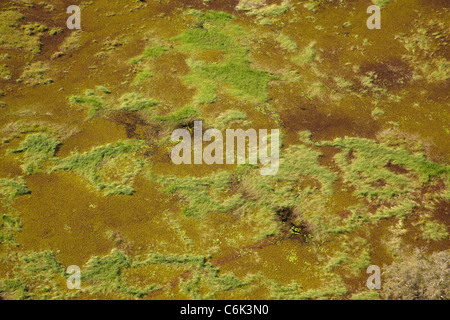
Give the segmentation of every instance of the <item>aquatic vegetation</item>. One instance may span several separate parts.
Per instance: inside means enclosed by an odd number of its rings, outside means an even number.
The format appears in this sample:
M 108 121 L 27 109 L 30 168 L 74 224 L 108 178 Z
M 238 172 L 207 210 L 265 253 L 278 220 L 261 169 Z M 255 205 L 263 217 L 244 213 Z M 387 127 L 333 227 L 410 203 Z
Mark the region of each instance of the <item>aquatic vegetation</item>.
M 94 91 L 90 90 L 86 90 L 83 96 L 77 95 L 70 96 L 68 99 L 70 103 L 75 104 L 81 104 L 88 107 L 89 111 L 88 112 L 88 118 L 91 118 L 97 115 L 99 111 L 104 109 L 107 107 L 107 103 L 105 102 L 104 97 L 94 93 Z
M 309 64 L 313 62 L 316 56 L 315 43 L 316 42 L 312 42 L 309 46 L 305 47 L 301 53 L 296 56 L 292 58 L 292 61 L 301 65 Z
M 132 112 L 154 107 L 159 104 L 158 103 L 158 102 L 154 100 L 145 98 L 140 94 L 136 93 L 127 93 L 122 96 L 119 100 L 121 103 L 118 109 Z
M 93 257 L 86 263 L 85 270 L 82 275 L 82 280 L 87 282 L 89 286 L 87 290 L 92 293 L 107 292 L 118 292 L 140 298 L 156 290 L 160 289 L 160 286 L 156 285 L 151 285 L 145 288 L 136 288 L 127 286 L 122 279 L 121 275 L 123 269 L 130 268 L 132 263 L 130 258 L 121 252 L 115 249 L 107 256 L 101 257 Z
M 373 291 L 365 291 L 358 293 L 353 294 L 350 298 L 352 300 L 379 300 L 381 299 L 379 293 L 375 291 L 371 290 Z
M 132 64 L 136 64 L 146 59 L 146 58 L 155 59 L 162 55 L 163 54 L 169 50 L 166 47 L 162 46 L 148 46 L 141 55 L 131 59 L 128 61 Z
M 87 107 L 89 109 L 88 114 L 88 119 L 89 119 L 98 115 L 103 111 L 107 113 L 116 110 L 134 112 L 152 108 L 158 105 L 160 103 L 153 99 L 146 98 L 141 94 L 134 92 L 125 93 L 118 100 L 117 104 L 110 98 L 106 98 L 105 94 L 109 95 L 111 93 L 107 88 L 97 85 L 96 90 L 104 94 L 103 95 L 97 94 L 94 90 L 90 89 L 86 90 L 82 96 L 78 95 L 71 96 L 67 99 L 73 104 L 80 104 Z
M 267 283 L 270 287 L 271 293 L 271 298 L 279 300 L 302 300 L 317 299 L 338 298 L 346 294 L 347 290 L 343 282 L 342 278 L 334 274 L 324 272 L 324 288 L 318 289 L 314 289 L 304 290 L 301 285 L 294 281 L 289 284 L 284 286 L 279 284 L 274 281 L 268 280 Z
M 10 244 L 8 245 L 19 246 L 16 240 L 16 236 L 18 232 L 22 231 L 22 225 L 20 221 L 19 217 L 9 214 L 7 215 L 0 215 L 0 244 L 3 245 Z
M 109 94 L 111 93 L 111 91 L 105 87 L 103 86 L 96 86 L 96 89 L 104 93 Z
M 213 127 L 222 130 L 226 129 L 230 124 L 238 123 L 239 124 L 248 124 L 247 117 L 246 113 L 238 110 L 229 109 L 224 112 L 217 117 L 214 123 Z
M 171 193 L 178 193 L 188 201 L 189 205 L 183 209 L 183 214 L 190 216 L 196 216 L 216 212 L 227 212 L 243 204 L 244 202 L 241 195 L 236 195 L 222 201 L 220 199 L 220 194 L 226 191 L 226 188 L 230 185 L 232 176 L 227 172 L 221 172 L 211 177 L 203 178 L 188 177 L 190 178 L 166 177 L 151 177 L 157 182 L 166 188 L 166 192 Z
M 146 81 L 148 79 L 154 76 L 154 74 L 150 67 L 145 67 L 144 69 L 138 72 L 133 80 L 133 84 L 135 85 L 139 85 Z
M 77 294 L 69 292 L 65 288 L 65 283 L 61 286 L 61 282 L 65 277 L 65 270 L 61 264 L 57 261 L 53 252 L 48 250 L 47 251 L 24 253 L 20 253 L 18 257 L 18 262 L 15 267 L 14 278 L 7 278 L 0 280 L 0 292 L 4 292 L 11 293 L 15 299 L 23 300 L 56 299 L 67 299 L 72 298 Z
M 298 47 L 296 43 L 293 41 L 287 36 L 283 34 L 281 34 L 277 36 L 276 39 L 280 44 L 281 47 L 286 50 L 290 52 L 296 52 L 298 51 Z
M 228 14 L 209 11 L 203 15 L 194 15 L 199 18 L 198 22 L 201 26 L 186 31 L 180 35 L 171 39 L 173 41 L 181 42 L 184 47 L 184 51 L 195 50 L 221 50 L 227 53 L 228 57 L 226 62 L 222 63 L 207 63 L 200 61 L 188 60 L 191 71 L 184 79 L 188 85 L 197 87 L 198 93 L 195 99 L 195 103 L 204 104 L 212 103 L 217 99 L 216 92 L 220 84 L 231 86 L 228 91 L 234 95 L 243 99 L 251 99 L 257 102 L 263 102 L 267 100 L 267 89 L 269 81 L 279 79 L 264 70 L 257 70 L 250 67 L 250 63 L 245 57 L 248 51 L 246 47 L 241 45 L 230 33 L 236 33 L 236 29 L 233 29 L 229 22 L 233 18 Z M 202 25 L 206 21 L 211 22 L 211 26 Z
M 448 233 L 447 228 L 445 225 L 435 222 L 431 221 L 427 221 L 423 226 L 423 238 L 429 240 L 439 241 L 447 238 L 449 234 Z
M 373 3 L 381 8 L 383 8 L 391 1 L 389 0 L 372 0 Z
M 1 131 L 4 137 L 2 143 L 6 144 L 10 142 L 15 139 L 31 133 L 44 133 L 59 140 L 59 141 L 63 141 L 70 137 L 77 132 L 77 128 L 66 124 L 56 124 L 51 122 L 43 121 L 30 121 L 18 120 L 18 121 L 10 123 L 3 127 Z
M 65 53 L 70 52 L 68 51 L 73 51 L 80 48 L 81 46 L 81 39 L 82 31 L 78 30 L 71 32 L 71 34 L 65 38 L 63 42 L 59 47 L 59 51 Z
M 28 34 L 25 32 L 20 31 L 18 27 L 20 23 L 24 18 L 22 14 L 16 11 L 2 11 L 0 14 L 0 48 L 18 49 L 23 50 L 29 51 L 36 54 L 41 51 L 41 42 L 38 35 L 34 35 Z
M 23 153 L 23 163 L 22 167 L 23 171 L 27 174 L 32 174 L 40 172 L 42 170 L 42 166 L 44 162 L 51 159 L 54 155 L 60 143 L 58 140 L 52 137 L 45 133 L 34 133 L 28 135 L 25 139 L 20 145 L 20 147 L 16 149 L 11 149 L 7 151 L 14 154 Z
M 53 80 L 46 77 L 46 73 L 51 69 L 48 64 L 40 61 L 33 63 L 25 68 L 22 74 L 19 78 L 18 81 L 28 84 L 32 85 L 49 84 L 53 82 Z
M 170 114 L 166 116 L 156 116 L 155 115 L 154 120 L 158 121 L 162 121 L 176 124 L 180 124 L 182 122 L 187 122 L 192 120 L 198 116 L 198 109 L 194 106 L 191 105 L 187 105 L 183 107 L 174 111 Z
M 267 100 L 267 87 L 269 82 L 278 78 L 265 71 L 257 70 L 251 68 L 246 64 L 240 64 L 231 62 L 224 64 L 208 64 L 197 62 L 192 67 L 192 72 L 188 79 L 188 83 L 192 83 L 196 80 L 206 79 L 218 81 L 232 86 L 231 92 L 238 97 L 249 97 L 259 102 L 263 102 Z M 203 93 L 204 88 L 200 91 Z M 209 86 L 207 89 L 211 89 Z
M 27 194 L 31 191 L 27 188 L 23 179 L 9 179 L 1 178 L 0 181 L 0 195 L 4 198 L 10 200 L 11 200 L 21 195 Z
M 27 36 L 28 35 L 41 34 L 44 32 L 48 31 L 48 27 L 39 23 L 35 22 L 35 23 L 24 25 L 21 26 L 21 28 Z
M 434 163 L 426 159 L 424 155 L 411 155 L 407 150 L 399 148 L 391 148 L 367 139 L 347 137 L 343 139 L 339 138 L 331 142 L 322 142 L 321 145 L 341 148 L 344 151 L 335 156 L 336 163 L 345 171 L 345 180 L 351 183 L 358 188 L 354 193 L 358 196 L 365 196 L 369 198 L 378 197 L 385 200 L 395 197 L 402 194 L 407 194 L 419 187 L 423 183 L 429 182 L 433 177 L 437 177 L 449 173 L 450 168 L 444 165 Z M 383 187 L 376 187 L 377 182 L 383 184 Z M 403 172 L 405 174 L 397 174 L 395 170 Z M 413 179 L 410 172 L 415 172 L 414 179 Z
M 129 140 L 92 148 L 91 151 L 83 153 L 72 153 L 69 157 L 62 159 L 55 159 L 55 165 L 49 170 L 52 172 L 61 170 L 68 171 L 75 171 L 94 186 L 98 190 L 102 190 L 106 195 L 121 194 L 131 195 L 134 191 L 132 185 L 135 177 L 141 170 L 144 164 L 143 160 L 134 158 L 133 157 L 144 145 L 143 141 Z
M 4 80 L 10 80 L 12 78 L 12 74 L 9 70 L 7 66 L 8 65 L 2 64 L 4 65 L 0 65 L 0 78 Z
M 214 268 L 207 260 L 207 256 L 181 255 L 163 255 L 159 253 L 150 252 L 144 260 L 135 263 L 134 266 L 137 266 L 153 264 L 164 264 L 172 266 L 176 268 L 182 268 L 188 270 L 191 275 L 189 278 L 180 283 L 180 289 L 189 295 L 193 299 L 199 300 L 202 299 L 213 299 L 217 293 L 224 291 L 229 291 L 243 287 L 247 285 L 251 282 L 251 279 L 240 280 L 230 273 L 226 274 L 220 274 L 220 270 L 218 268 Z
M 216 28 L 209 29 L 198 28 L 190 29 L 186 31 L 180 35 L 171 39 L 172 40 L 181 42 L 188 46 L 205 50 L 230 50 L 233 46 L 233 39 L 229 36 L 221 32 Z

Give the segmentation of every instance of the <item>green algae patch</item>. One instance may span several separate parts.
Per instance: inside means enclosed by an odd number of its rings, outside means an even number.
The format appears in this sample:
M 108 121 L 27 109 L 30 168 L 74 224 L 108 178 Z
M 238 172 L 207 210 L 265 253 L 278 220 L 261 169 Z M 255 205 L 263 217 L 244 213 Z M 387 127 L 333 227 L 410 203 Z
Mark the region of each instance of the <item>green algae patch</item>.
M 137 159 L 133 157 L 144 145 L 142 141 L 130 140 L 93 148 L 90 152 L 81 153 L 73 153 L 67 158 L 55 160 L 56 164 L 51 168 L 51 172 L 60 170 L 71 171 L 75 171 L 94 186 L 98 190 L 102 190 L 106 195 L 119 194 L 131 195 L 134 191 L 132 185 L 135 177 L 141 170 L 144 164 L 143 160 Z
M 20 213 L 13 209 L 10 204 L 14 200 L 18 197 L 26 194 L 30 194 L 31 192 L 27 187 L 23 178 L 10 179 L 0 178 L 0 198 L 2 207 L 0 207 L 0 245 L 6 245 L 18 246 L 16 239 L 16 234 L 22 230 L 22 225 L 20 219 Z

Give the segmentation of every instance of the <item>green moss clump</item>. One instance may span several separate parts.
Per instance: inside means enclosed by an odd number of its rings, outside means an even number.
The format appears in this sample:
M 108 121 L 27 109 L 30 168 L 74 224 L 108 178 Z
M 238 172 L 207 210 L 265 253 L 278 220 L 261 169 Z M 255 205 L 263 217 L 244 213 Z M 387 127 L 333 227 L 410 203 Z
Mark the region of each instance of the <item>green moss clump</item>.
M 104 190 L 106 195 L 121 194 L 131 195 L 134 191 L 132 185 L 136 176 L 141 170 L 145 161 L 133 157 L 144 145 L 144 141 L 128 140 L 93 148 L 90 152 L 86 152 L 82 154 L 74 153 L 64 159 L 58 159 L 55 166 L 51 168 L 51 171 L 68 170 L 77 172 L 97 188 L 97 190 Z
M 216 128 L 220 130 L 222 130 L 226 129 L 227 125 L 231 123 L 243 123 L 246 119 L 247 121 L 247 117 L 246 113 L 238 110 L 229 109 L 224 112 L 217 117 L 214 123 L 214 128 Z
M 100 111 L 104 109 L 108 106 L 103 97 L 99 95 L 95 94 L 93 90 L 86 90 L 84 95 L 74 95 L 69 97 L 69 102 L 73 104 L 81 104 L 88 107 L 89 111 L 88 112 L 88 118 L 90 118 L 95 117 L 98 113 Z
M 69 299 L 75 297 L 77 293 L 69 293 L 61 286 L 61 282 L 65 284 L 65 269 L 56 259 L 53 252 L 48 250 L 48 251 L 26 253 L 19 253 L 18 257 L 12 278 L 5 278 L 0 281 L 0 292 L 11 293 L 14 299 L 21 300 L 50 300 Z
M 25 17 L 20 13 L 15 11 L 2 11 L 0 14 L 0 48 L 26 50 L 36 54 L 40 53 L 41 49 L 41 42 L 38 35 L 31 35 L 21 31 L 18 27 L 20 23 Z
M 152 45 L 145 48 L 144 52 L 140 55 L 129 60 L 129 63 L 134 64 L 136 64 L 148 58 L 151 59 L 155 59 L 162 55 L 168 51 L 168 49 L 164 46 L 159 45 L 155 46 Z
M 223 33 L 217 28 L 206 29 L 200 28 L 193 29 L 189 29 L 180 35 L 171 39 L 171 40 L 175 41 L 179 41 L 186 45 L 196 48 L 206 50 L 222 50 L 226 51 L 233 48 L 233 39 L 229 36 Z
M 12 74 L 9 70 L 7 65 L 3 64 L 4 65 L 0 65 L 0 79 L 6 80 L 10 80 L 12 78 Z
M 18 80 L 23 83 L 32 85 L 49 84 L 54 81 L 51 79 L 46 77 L 46 74 L 50 69 L 48 64 L 41 62 L 35 62 L 25 68 L 22 74 Z
M 131 268 L 131 259 L 123 253 L 115 249 L 108 255 L 103 257 L 92 257 L 86 265 L 86 269 L 82 274 L 82 280 L 87 282 L 90 286 L 86 289 L 91 293 L 95 294 L 97 293 L 118 292 L 140 298 L 152 292 L 161 288 L 159 285 L 152 285 L 142 288 L 130 287 L 122 280 L 122 270 Z
M 204 13 L 200 11 L 193 9 L 189 9 L 191 10 L 186 11 L 186 14 L 196 17 L 197 17 L 200 22 L 208 22 L 216 24 L 225 24 L 232 20 L 234 18 L 232 15 L 222 11 L 208 10 Z
M 282 48 L 290 52 L 296 52 L 298 51 L 298 47 L 296 43 L 293 41 L 287 36 L 283 34 L 279 34 L 276 38 L 276 39 L 280 44 Z
M 173 176 L 165 177 L 154 177 L 155 181 L 166 187 L 166 193 L 179 193 L 182 197 L 188 201 L 189 205 L 183 209 L 183 213 L 188 216 L 195 216 L 202 215 L 214 212 L 226 212 L 243 204 L 242 196 L 238 194 L 222 201 L 220 196 L 227 188 L 230 184 L 232 175 L 227 172 L 220 172 L 210 177 L 202 178 L 191 177 L 181 178 Z
M 61 45 L 60 44 L 59 51 L 60 51 L 64 53 L 78 49 L 81 47 L 81 37 L 82 31 L 80 30 L 75 30 L 77 31 L 72 31 L 72 33 L 67 37 L 65 39 Z
M 146 81 L 148 79 L 154 76 L 154 74 L 151 68 L 149 67 L 145 67 L 140 71 L 138 72 L 133 80 L 133 85 L 139 85 Z
M 249 98 L 259 102 L 263 102 L 267 100 L 267 88 L 270 81 L 278 79 L 278 78 L 265 71 L 253 69 L 249 67 L 248 63 L 238 63 L 232 62 L 217 64 L 218 63 L 208 64 L 201 62 L 197 62 L 191 65 L 192 69 L 191 74 L 186 77 L 186 81 L 189 83 L 196 83 L 200 90 L 200 95 L 205 95 L 205 86 L 202 86 L 202 82 L 211 80 L 231 86 L 231 91 L 238 97 Z M 214 86 L 208 85 L 206 88 L 208 90 L 215 90 Z M 208 96 L 212 95 L 208 92 Z
M 450 173 L 450 169 L 448 166 L 437 164 L 427 160 L 424 155 L 419 154 L 415 155 L 410 154 L 406 149 L 391 148 L 367 139 L 347 137 L 343 139 L 339 138 L 331 142 L 325 142 L 321 145 L 335 146 L 344 150 L 335 157 L 336 162 L 344 171 L 345 180 L 357 187 L 356 195 L 370 197 L 368 198 L 379 197 L 385 199 L 389 199 L 397 196 L 401 194 L 407 194 L 421 185 L 421 184 L 429 182 L 432 178 L 442 176 Z M 403 174 L 398 174 L 393 170 L 400 170 L 406 172 Z M 413 172 L 420 179 L 413 177 Z M 349 157 L 354 157 L 350 161 Z M 390 169 L 393 165 L 395 169 Z M 382 187 L 378 186 L 381 182 Z
M 315 42 L 312 42 L 309 46 L 305 47 L 302 52 L 298 55 L 292 58 L 292 61 L 300 65 L 303 65 L 312 63 L 316 57 Z
M 152 99 L 148 99 L 143 97 L 141 94 L 135 93 L 127 93 L 122 96 L 119 100 L 120 100 L 121 104 L 118 108 L 120 110 L 130 111 L 131 112 L 143 110 L 148 108 L 152 108 L 158 105 L 158 102 Z
M 21 179 L 9 179 L 1 178 L 0 181 L 0 195 L 9 200 L 15 199 L 17 197 L 25 194 L 29 194 L 31 192 L 30 191 L 26 186 L 25 182 Z
M 36 133 L 32 134 L 29 134 L 21 144 L 19 148 L 13 149 L 8 150 L 9 153 L 24 153 L 22 169 L 28 174 L 33 174 L 39 172 L 42 168 L 42 164 L 53 157 L 60 143 L 58 140 L 45 133 Z
M 440 241 L 445 239 L 449 237 L 448 236 L 447 226 L 433 221 L 426 221 L 422 228 L 423 234 L 422 232 L 422 237 L 427 240 Z
M 231 273 L 221 275 L 219 269 L 212 266 L 207 260 L 208 257 L 204 256 L 186 255 L 163 255 L 159 253 L 150 252 L 143 261 L 136 262 L 133 266 L 137 266 L 153 264 L 164 264 L 172 266 L 176 268 L 181 268 L 190 271 L 191 275 L 190 279 L 185 280 L 180 283 L 181 290 L 190 295 L 194 299 L 198 300 L 205 299 L 213 299 L 218 292 L 229 291 L 245 287 L 252 282 L 250 278 L 243 281 L 237 278 Z
M 195 106 L 189 105 L 187 105 L 177 110 L 166 116 L 157 116 L 153 119 L 156 121 L 160 121 L 169 122 L 176 124 L 196 118 L 198 115 L 198 110 Z
M 111 94 L 111 91 L 105 87 L 103 86 L 96 86 L 96 89 L 102 92 L 107 94 Z

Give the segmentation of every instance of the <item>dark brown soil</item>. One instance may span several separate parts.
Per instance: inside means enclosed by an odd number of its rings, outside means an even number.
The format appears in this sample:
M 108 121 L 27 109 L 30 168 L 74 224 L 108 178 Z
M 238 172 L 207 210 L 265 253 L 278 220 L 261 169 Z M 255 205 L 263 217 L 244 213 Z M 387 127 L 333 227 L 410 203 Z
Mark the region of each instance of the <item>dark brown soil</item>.
M 410 67 L 398 57 L 394 57 L 382 62 L 372 62 L 364 63 L 361 67 L 361 72 L 364 76 L 370 73 L 370 72 L 374 72 L 376 76 L 373 82 L 376 86 L 383 88 L 387 88 L 404 85 L 412 80 L 412 71 Z

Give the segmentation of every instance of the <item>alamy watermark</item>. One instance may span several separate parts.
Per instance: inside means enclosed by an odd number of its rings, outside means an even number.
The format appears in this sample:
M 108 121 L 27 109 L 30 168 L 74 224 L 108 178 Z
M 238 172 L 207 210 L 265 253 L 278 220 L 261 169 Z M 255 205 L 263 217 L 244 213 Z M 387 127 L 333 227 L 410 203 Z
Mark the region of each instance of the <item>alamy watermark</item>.
M 246 154 L 248 154 L 248 163 L 256 165 L 259 159 L 260 164 L 263 166 L 260 171 L 262 175 L 274 175 L 278 172 L 279 164 L 279 129 L 272 129 L 269 135 L 267 129 L 260 129 L 258 135 L 255 129 L 248 129 L 245 131 L 242 129 L 227 129 L 225 135 L 225 141 L 221 131 L 217 129 L 208 129 L 203 134 L 203 126 L 202 121 L 194 121 L 193 136 L 193 144 L 190 130 L 186 129 L 176 129 L 171 136 L 171 140 L 179 143 L 172 148 L 171 155 L 172 162 L 177 165 L 182 164 L 224 164 L 224 148 L 226 164 L 246 164 Z M 210 142 L 204 149 L 203 146 L 204 141 Z M 245 151 L 248 144 L 248 152 Z
M 81 289 L 81 271 L 79 267 L 75 265 L 72 265 L 67 268 L 66 273 L 70 275 L 67 280 L 67 288 L 71 290 L 76 289 Z
M 69 14 L 72 14 L 67 20 L 66 24 L 68 29 L 72 30 L 75 29 L 81 29 L 81 11 L 79 7 L 80 6 L 72 5 L 68 7 L 66 12 Z
M 379 266 L 375 265 L 372 265 L 367 268 L 366 272 L 372 275 L 367 278 L 366 284 L 367 288 L 371 290 L 376 289 L 381 289 L 381 271 Z
M 372 5 L 367 8 L 367 12 L 368 14 L 372 14 L 367 20 L 366 24 L 367 28 L 371 30 L 374 29 L 381 29 L 381 12 L 380 7 L 379 7 L 375 5 Z

